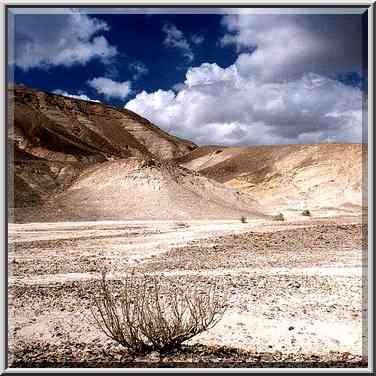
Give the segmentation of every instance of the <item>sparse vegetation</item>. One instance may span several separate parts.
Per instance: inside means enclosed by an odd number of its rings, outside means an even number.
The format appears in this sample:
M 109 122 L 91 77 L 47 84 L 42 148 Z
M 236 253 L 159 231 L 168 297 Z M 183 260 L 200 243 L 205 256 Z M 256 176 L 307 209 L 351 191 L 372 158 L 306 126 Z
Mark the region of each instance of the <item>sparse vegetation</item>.
M 242 223 L 247 223 L 247 218 L 245 216 L 241 216 L 241 219 L 240 219 Z
M 176 227 L 181 228 L 188 228 L 189 226 L 187 223 L 183 222 L 176 222 L 175 225 Z
M 183 342 L 215 326 L 222 317 L 226 309 L 225 298 L 219 287 L 211 287 L 204 290 L 195 290 L 187 291 L 180 288 L 171 281 L 145 275 L 138 277 L 134 274 L 125 278 L 121 290 L 117 292 L 111 289 L 110 284 L 106 278 L 106 273 L 103 271 L 99 289 L 94 296 L 91 311 L 96 325 L 110 338 L 122 345 L 131 353 L 145 354 L 154 351 L 163 353 L 180 347 Z
M 283 214 L 282 213 L 278 213 L 280 214 L 274 216 L 273 219 L 275 221 L 285 221 L 285 218 Z
M 311 215 L 310 211 L 306 209 L 307 210 L 303 210 L 302 215 L 305 216 L 311 216 Z

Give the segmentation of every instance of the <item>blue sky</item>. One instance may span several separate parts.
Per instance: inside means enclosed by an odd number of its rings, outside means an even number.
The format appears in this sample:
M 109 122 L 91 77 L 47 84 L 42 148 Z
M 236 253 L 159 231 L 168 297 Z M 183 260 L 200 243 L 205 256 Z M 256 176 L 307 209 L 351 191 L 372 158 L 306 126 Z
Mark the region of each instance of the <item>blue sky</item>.
M 58 14 L 16 14 L 15 19 L 14 59 L 10 53 L 10 63 L 14 70 L 14 81 L 34 88 L 131 109 L 173 134 L 190 139 L 199 144 L 247 145 L 252 144 L 337 142 L 364 142 L 363 109 L 366 73 L 364 63 L 367 51 L 362 47 L 367 37 L 363 15 L 287 14 L 250 14 L 245 9 L 229 13 L 225 10 L 212 14 L 125 14 L 121 12 L 108 14 L 102 10 L 94 14 L 76 10 Z
M 235 47 L 230 45 L 225 47 L 218 44 L 219 36 L 225 32 L 221 24 L 222 15 L 150 15 L 128 14 L 113 15 L 97 14 L 89 17 L 103 20 L 111 29 L 102 33 L 110 45 L 117 47 L 118 54 L 107 63 L 95 58 L 84 64 L 75 64 L 68 67 L 60 65 L 46 67 L 42 64 L 24 69 L 16 67 L 15 72 L 15 80 L 29 86 L 47 90 L 53 90 L 57 88 L 71 92 L 77 92 L 82 91 L 93 96 L 97 96 L 101 101 L 120 106 L 125 102 L 115 97 L 107 98 L 93 90 L 86 82 L 96 76 L 105 76 L 117 81 L 132 81 L 133 95 L 141 90 L 152 91 L 158 89 L 168 90 L 176 84 L 184 80 L 186 71 L 192 64 L 197 65 L 207 62 L 212 62 L 222 66 L 228 66 L 234 62 L 237 56 Z M 194 58 L 194 62 L 184 57 L 184 49 L 163 44 L 167 37 L 166 26 L 171 28 L 175 27 L 183 32 Z M 37 17 L 46 19 L 45 23 L 53 25 L 55 18 L 66 18 L 66 16 L 45 14 Z M 24 24 L 23 18 L 32 18 L 36 15 L 16 16 L 16 26 Z M 134 79 L 137 69 L 140 65 L 148 70 Z

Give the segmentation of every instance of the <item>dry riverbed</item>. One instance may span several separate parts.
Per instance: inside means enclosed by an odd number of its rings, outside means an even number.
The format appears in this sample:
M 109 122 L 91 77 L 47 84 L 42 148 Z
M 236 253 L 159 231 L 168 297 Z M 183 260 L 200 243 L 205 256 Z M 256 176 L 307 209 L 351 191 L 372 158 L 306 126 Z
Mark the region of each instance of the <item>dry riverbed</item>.
M 362 224 L 360 219 L 351 217 L 340 219 L 321 219 L 307 218 L 296 222 L 226 221 L 124 221 L 9 224 L 9 321 L 10 353 L 9 362 L 11 367 L 98 367 L 188 367 L 286 367 L 365 367 L 367 363 L 366 348 L 366 308 L 363 297 L 366 292 L 367 226 Z M 200 288 L 220 284 L 228 294 L 228 309 L 219 325 L 193 339 L 177 352 L 164 356 L 154 353 L 145 357 L 131 358 L 118 346 L 90 324 L 90 298 L 96 288 L 101 268 L 106 268 L 115 285 L 126 270 L 161 275 L 171 278 L 187 289 Z

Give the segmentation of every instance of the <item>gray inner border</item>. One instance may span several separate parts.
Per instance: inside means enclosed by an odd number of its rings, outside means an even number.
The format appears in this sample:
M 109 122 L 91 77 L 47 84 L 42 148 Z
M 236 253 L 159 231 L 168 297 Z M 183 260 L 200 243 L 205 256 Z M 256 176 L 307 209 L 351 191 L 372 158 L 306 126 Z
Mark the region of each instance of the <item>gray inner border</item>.
M 255 8 L 263 8 L 262 13 L 307 13 L 358 14 L 368 12 L 368 101 L 364 100 L 364 106 L 368 106 L 368 119 L 363 118 L 363 127 L 368 128 L 368 148 L 368 161 L 364 157 L 363 170 L 363 192 L 367 192 L 369 208 L 368 215 L 368 223 L 373 223 L 373 167 L 373 145 L 376 138 L 372 128 L 373 122 L 373 66 L 375 59 L 375 52 L 373 47 L 372 38 L 375 34 L 373 23 L 376 16 L 376 6 L 368 3 L 338 4 L 307 4 L 303 5 L 291 4 L 236 4 L 226 5 L 204 4 L 196 5 L 179 3 L 179 5 L 172 5 L 152 4 L 147 5 L 133 4 L 121 4 L 122 13 L 129 14 L 160 13 L 191 14 L 209 14 L 236 13 L 236 8 L 247 8 L 252 9 L 251 13 L 255 13 Z M 4 303 L 4 307 L 8 307 L 8 239 L 9 199 L 13 197 L 13 185 L 8 184 L 13 178 L 11 157 L 13 153 L 7 142 L 8 121 L 12 122 L 12 110 L 5 94 L 2 102 L 4 117 L 4 131 L 2 135 L 4 164 L 1 165 L 5 186 L 2 185 L 2 197 L 4 227 L 1 228 L 4 241 L 4 263 L 2 263 L 3 279 L 4 288 L 1 295 Z M 3 62 L 2 79 L 5 89 L 3 93 L 7 93 L 8 81 L 14 75 L 7 63 L 12 51 L 8 50 L 14 37 L 10 31 L 9 27 L 12 21 L 8 14 L 43 13 L 65 13 L 70 12 L 62 5 L 9 3 L 9 5 L 2 6 L 4 33 L 2 41 L 5 53 Z M 373 247 L 373 233 L 369 230 L 368 237 L 368 267 L 364 265 L 363 274 L 363 281 L 369 289 L 363 288 L 363 302 L 368 308 L 368 318 L 365 314 L 363 320 L 368 324 L 363 327 L 364 333 L 368 333 L 368 343 L 365 343 L 365 349 L 369 357 L 368 369 L 356 369 L 360 373 L 373 373 L 373 314 L 374 310 L 373 271 L 372 267 L 375 261 L 372 253 Z M 25 371 L 32 373 L 48 373 L 52 371 L 59 373 L 66 372 L 67 369 L 9 369 L 7 363 L 8 335 L 8 313 L 6 309 L 2 322 L 1 333 L 4 343 L 0 366 L 0 369 L 10 373 Z M 119 4 L 94 5 L 82 4 L 66 4 L 65 7 L 83 8 L 83 13 L 92 14 L 97 13 L 110 14 L 119 13 Z M 188 369 L 178 369 L 184 372 L 200 372 L 204 371 L 213 372 L 226 372 L 226 369 Z M 277 370 L 281 372 L 317 372 L 318 369 L 290 369 L 286 368 Z M 250 370 L 264 372 L 276 371 L 276 369 L 253 369 L 230 369 L 237 372 L 246 372 Z M 164 369 L 160 368 L 147 371 L 161 373 L 168 372 L 176 372 L 176 369 Z M 72 371 L 77 372 L 102 372 L 101 369 L 78 369 Z M 333 369 L 329 371 L 342 373 L 353 372 L 353 369 Z M 106 369 L 106 372 L 125 372 L 126 369 Z M 132 371 L 144 373 L 145 369 L 132 369 Z M 329 369 L 319 369 L 322 373 Z

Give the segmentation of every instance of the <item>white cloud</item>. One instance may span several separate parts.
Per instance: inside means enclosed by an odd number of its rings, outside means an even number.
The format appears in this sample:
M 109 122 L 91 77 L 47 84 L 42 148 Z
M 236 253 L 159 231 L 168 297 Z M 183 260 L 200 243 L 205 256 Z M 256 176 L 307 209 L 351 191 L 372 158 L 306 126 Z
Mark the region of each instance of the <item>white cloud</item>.
M 192 35 L 191 39 L 192 43 L 196 44 L 197 45 L 201 44 L 202 43 L 203 43 L 205 38 L 201 35 L 195 34 L 193 35 Z
M 130 69 L 134 72 L 133 77 L 134 80 L 136 80 L 142 76 L 147 74 L 149 71 L 147 67 L 141 62 L 137 62 L 139 61 L 132 63 L 129 66 Z
M 187 71 L 186 76 L 185 84 L 190 87 L 197 85 L 211 84 L 216 82 L 237 80 L 238 78 L 237 72 L 235 66 L 231 66 L 225 69 L 221 68 L 216 64 L 203 63 L 200 67 L 195 67 L 191 68 Z
M 327 75 L 341 71 L 361 71 L 362 39 L 361 15 L 350 16 L 342 15 L 325 15 L 259 14 L 255 15 L 245 14 L 223 16 L 222 23 L 227 31 L 221 40 L 222 45 L 234 44 L 239 52 L 244 52 L 238 57 L 237 65 L 242 75 L 250 75 L 255 76 L 260 80 L 284 80 L 298 77 L 307 72 L 313 72 Z
M 125 99 L 131 92 L 131 81 L 118 82 L 108 78 L 104 77 L 97 77 L 87 82 L 90 86 L 96 90 L 99 94 L 103 94 L 107 98 L 116 98 Z
M 15 33 L 15 64 L 20 68 L 24 70 L 28 70 L 32 68 L 47 68 L 60 65 L 68 67 L 77 64 L 84 65 L 89 61 L 93 59 L 98 59 L 105 63 L 118 54 L 116 47 L 110 45 L 105 37 L 100 34 L 109 30 L 108 24 L 96 18 L 78 13 L 71 14 L 22 15 L 16 16 Z
M 58 89 L 57 89 L 52 92 L 55 94 L 56 94 L 71 98 L 83 100 L 94 102 L 96 102 L 100 103 L 100 101 L 98 100 L 92 99 L 83 94 L 78 95 L 70 94 L 68 92 Z
M 192 62 L 194 59 L 194 55 L 192 51 L 189 43 L 184 36 L 183 32 L 174 25 L 170 23 L 165 23 L 162 30 L 166 35 L 164 42 L 166 46 L 179 49 L 183 54 L 183 55 L 187 60 L 188 62 Z
M 186 79 L 177 92 L 159 90 L 152 93 L 143 92 L 127 103 L 125 107 L 145 117 L 166 130 L 182 137 L 190 139 L 199 144 L 219 144 L 236 145 L 282 143 L 312 143 L 332 141 L 343 142 L 362 142 L 362 130 L 361 124 L 362 94 L 359 89 L 347 86 L 336 81 L 310 72 L 297 79 L 284 82 L 263 82 L 251 77 L 242 76 L 236 64 L 223 68 L 216 65 L 206 63 L 199 67 L 188 69 Z
M 338 72 L 361 71 L 362 47 L 361 16 L 341 15 L 243 14 L 240 9 L 239 14 L 225 15 L 221 21 L 226 31 L 221 41 L 222 46 L 232 44 L 236 46 L 238 54 L 234 64 L 224 68 L 208 63 L 188 69 L 185 81 L 173 85 L 174 90 L 158 90 L 152 93 L 142 92 L 124 106 L 138 113 L 175 135 L 190 139 L 199 144 L 217 144 L 236 145 L 334 142 L 364 142 L 364 127 L 362 123 L 362 91 L 358 88 L 345 85 L 334 79 Z M 170 40 L 180 40 L 184 37 L 179 30 L 170 28 Z

